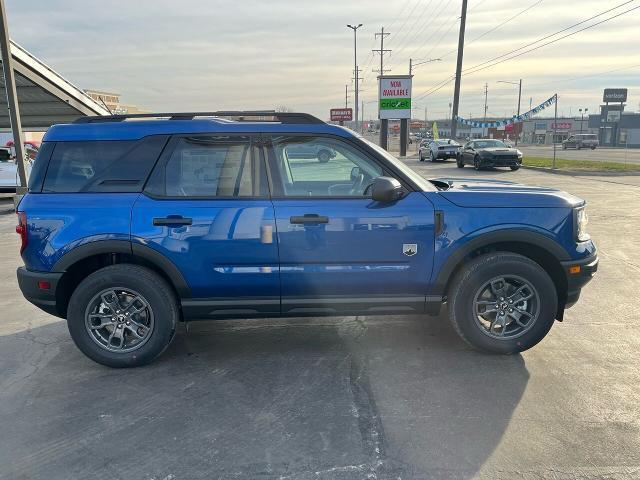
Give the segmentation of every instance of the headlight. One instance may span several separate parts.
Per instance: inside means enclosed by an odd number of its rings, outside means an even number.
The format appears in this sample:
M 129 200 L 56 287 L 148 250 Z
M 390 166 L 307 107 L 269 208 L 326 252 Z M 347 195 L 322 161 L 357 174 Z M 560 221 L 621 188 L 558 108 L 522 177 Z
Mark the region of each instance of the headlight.
M 575 225 L 576 240 L 580 242 L 586 241 L 590 239 L 590 235 L 586 232 L 586 228 L 588 223 L 588 216 L 586 212 L 586 206 L 576 208 L 574 211 Z
M 521 151 L 517 150 L 516 153 L 517 151 L 517 155 L 518 159 L 522 159 L 523 157 L 523 153 Z

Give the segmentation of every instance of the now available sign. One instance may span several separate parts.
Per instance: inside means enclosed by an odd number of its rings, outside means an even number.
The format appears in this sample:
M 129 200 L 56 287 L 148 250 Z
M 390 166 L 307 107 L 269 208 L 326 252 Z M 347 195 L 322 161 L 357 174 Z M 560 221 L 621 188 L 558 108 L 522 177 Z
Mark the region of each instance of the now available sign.
M 379 119 L 407 119 L 411 118 L 411 100 L 412 76 L 408 75 L 399 75 L 395 76 L 379 76 Z

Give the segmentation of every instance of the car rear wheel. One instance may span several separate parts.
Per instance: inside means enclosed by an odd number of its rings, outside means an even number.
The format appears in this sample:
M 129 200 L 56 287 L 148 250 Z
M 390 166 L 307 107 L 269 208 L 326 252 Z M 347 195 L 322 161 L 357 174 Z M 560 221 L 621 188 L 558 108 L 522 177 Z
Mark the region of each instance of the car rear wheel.
M 482 168 L 481 167 L 480 157 L 476 155 L 474 158 L 474 164 L 473 162 L 474 168 L 477 172 L 478 171 Z
M 521 352 L 530 348 L 542 340 L 553 325 L 556 315 L 558 299 L 554 283 L 544 269 L 537 263 L 523 256 L 507 252 L 496 252 L 477 257 L 462 269 L 453 280 L 448 296 L 450 322 L 463 340 L 476 349 L 491 353 L 510 354 Z
M 419 155 L 419 160 L 420 162 L 424 162 L 424 158 L 422 152 L 420 152 Z
M 591 149 L 594 150 L 596 149 L 596 146 L 591 146 Z
M 325 150 L 321 150 L 318 154 L 318 159 L 320 163 L 327 163 L 330 159 L 330 154 L 329 152 Z
M 86 277 L 75 290 L 69 303 L 67 317 L 70 334 L 78 348 L 87 356 L 97 362 L 110 367 L 132 367 L 144 365 L 152 361 L 164 351 L 174 336 L 179 314 L 176 298 L 173 291 L 164 279 L 151 270 L 140 266 L 128 264 L 119 264 L 103 268 Z
M 434 153 L 432 152 L 430 152 L 430 160 L 432 163 L 436 161 L 436 158 Z
M 457 157 L 456 160 L 456 164 L 458 168 L 464 168 L 465 165 L 463 161 L 460 157 Z

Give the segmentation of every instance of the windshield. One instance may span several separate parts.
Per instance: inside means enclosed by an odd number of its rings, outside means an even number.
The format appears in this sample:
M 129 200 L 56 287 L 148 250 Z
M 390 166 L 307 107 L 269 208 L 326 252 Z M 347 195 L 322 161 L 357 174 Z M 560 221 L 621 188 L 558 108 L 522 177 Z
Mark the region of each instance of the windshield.
M 448 139 L 445 139 L 441 140 L 437 140 L 436 142 L 438 146 L 459 146 L 459 145 L 456 141 Z
M 418 187 L 424 191 L 436 191 L 435 187 L 429 182 L 402 162 L 381 147 L 361 136 L 357 136 L 358 139 L 366 144 L 377 152 L 413 181 Z
M 508 147 L 504 142 L 497 140 L 481 140 L 475 142 L 475 148 L 508 148 Z

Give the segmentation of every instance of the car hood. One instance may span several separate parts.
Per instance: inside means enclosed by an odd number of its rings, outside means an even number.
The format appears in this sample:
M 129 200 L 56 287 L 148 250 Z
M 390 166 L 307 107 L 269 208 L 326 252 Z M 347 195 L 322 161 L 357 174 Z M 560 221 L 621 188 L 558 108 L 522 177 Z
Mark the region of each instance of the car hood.
M 492 147 L 490 148 L 486 148 L 478 149 L 477 151 L 482 153 L 501 154 L 514 154 L 518 153 L 518 150 L 514 148 L 504 147 Z
M 463 207 L 493 207 L 538 208 L 543 207 L 570 208 L 583 204 L 584 200 L 571 194 L 558 190 L 546 187 L 522 185 L 514 182 L 486 179 L 450 178 L 435 178 L 434 181 L 447 183 L 450 187 L 446 190 L 440 190 L 440 195 L 456 205 Z

